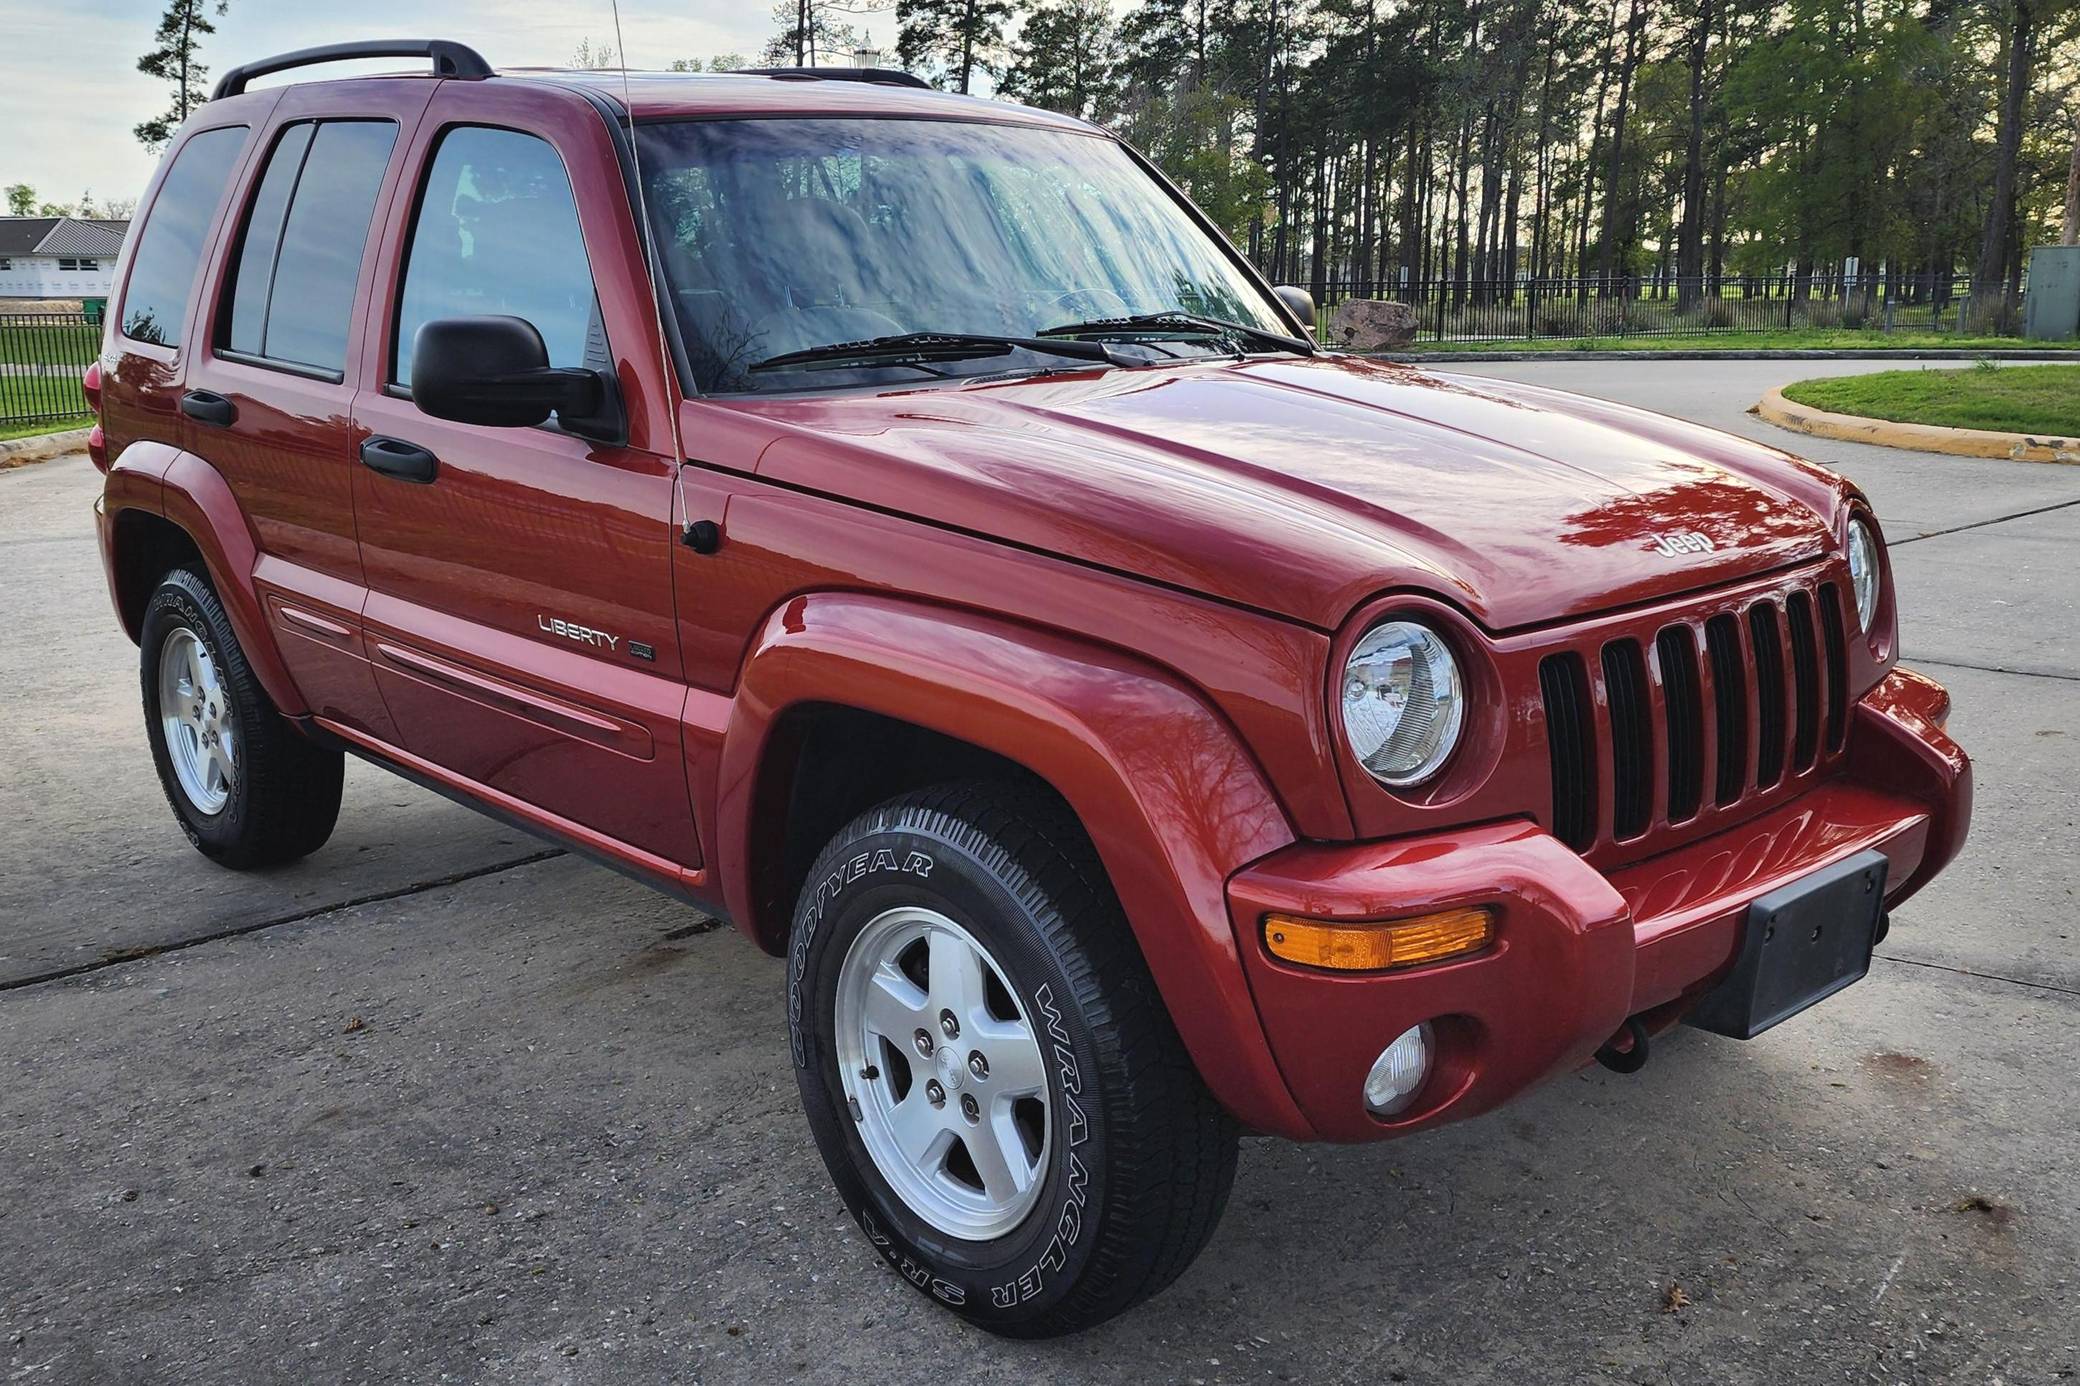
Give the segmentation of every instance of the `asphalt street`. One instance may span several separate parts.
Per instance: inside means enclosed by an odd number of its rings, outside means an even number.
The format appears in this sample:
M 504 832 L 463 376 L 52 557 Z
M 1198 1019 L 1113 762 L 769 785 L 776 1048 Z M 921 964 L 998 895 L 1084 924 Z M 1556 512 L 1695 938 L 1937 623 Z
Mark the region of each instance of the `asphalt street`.
M 1134 1314 L 1067 1342 L 1008 1344 L 961 1325 L 898 1283 L 846 1220 L 809 1141 L 787 1060 L 781 965 L 682 905 L 354 762 L 338 833 L 307 862 L 258 876 L 224 873 L 186 847 L 153 779 L 140 721 L 135 655 L 110 613 L 90 528 L 97 477 L 82 455 L 0 473 L 0 677 L 13 692 L 0 727 L 0 1382 L 839 1380 L 843 1382 L 2056 1382 L 2080 1378 L 2080 974 L 2074 854 L 2080 798 L 2080 467 L 1934 457 L 1792 436 L 1744 413 L 1769 385 L 1896 362 L 1535 362 L 1464 367 L 1621 399 L 1749 434 L 1841 468 L 1869 491 L 1894 549 L 1906 659 L 1953 687 L 1953 729 L 1977 759 L 1977 818 L 1965 857 L 1902 911 L 1868 980 L 1749 1044 L 1678 1030 L 1638 1076 L 1581 1072 L 1493 1115 L 1402 1143 L 1346 1149 L 1248 1141 L 1225 1224 L 1182 1282 Z

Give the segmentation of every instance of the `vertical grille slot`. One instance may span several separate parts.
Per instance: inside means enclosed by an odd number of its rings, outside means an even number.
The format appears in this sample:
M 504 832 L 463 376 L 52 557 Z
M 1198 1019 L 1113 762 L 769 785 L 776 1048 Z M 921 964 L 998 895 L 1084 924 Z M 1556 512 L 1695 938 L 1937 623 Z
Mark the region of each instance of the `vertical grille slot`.
M 1683 822 L 1695 816 L 1701 805 L 1703 789 L 1703 710 L 1696 644 L 1690 627 L 1672 624 L 1658 633 L 1656 647 L 1663 689 L 1668 763 L 1668 817 L 1670 822 Z
M 1795 772 L 1809 769 L 1816 759 L 1820 733 L 1820 694 L 1818 656 L 1811 599 L 1807 592 L 1799 591 L 1791 593 L 1786 603 L 1786 615 L 1789 625 L 1795 699 L 1795 714 L 1793 744 L 1793 764 Z
M 1595 842 L 1597 792 L 1590 693 L 1583 659 L 1572 652 L 1547 657 L 1540 665 L 1540 681 L 1545 711 L 1552 783 L 1552 830 L 1557 838 L 1576 851 L 1585 851 Z
M 1748 758 L 1748 695 L 1737 620 L 1728 614 L 1714 617 L 1706 625 L 1706 643 L 1713 676 L 1717 758 L 1714 802 L 1721 807 L 1737 802 L 1745 787 Z
M 1609 707 L 1613 785 L 1613 836 L 1620 841 L 1642 835 L 1648 826 L 1652 800 L 1652 760 L 1646 675 L 1641 648 L 1630 639 L 1609 642 L 1602 651 L 1602 665 Z
M 1839 752 L 1845 743 L 1848 704 L 1847 667 L 1845 632 L 1839 594 L 1835 585 L 1829 582 L 1819 589 L 1827 678 L 1827 702 L 1826 749 L 1831 754 Z
M 1756 687 L 1758 734 L 1756 787 L 1765 789 L 1778 783 L 1783 773 L 1785 725 L 1785 704 L 1784 661 L 1776 609 L 1773 603 L 1759 602 L 1748 611 Z

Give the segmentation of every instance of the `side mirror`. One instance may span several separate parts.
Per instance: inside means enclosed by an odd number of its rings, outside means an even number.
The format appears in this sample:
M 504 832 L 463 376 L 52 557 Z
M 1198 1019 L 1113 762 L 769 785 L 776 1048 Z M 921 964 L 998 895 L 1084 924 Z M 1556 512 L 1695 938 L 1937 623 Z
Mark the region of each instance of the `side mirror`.
M 414 339 L 410 387 L 415 405 L 429 415 L 458 422 L 498 427 L 527 427 L 545 423 L 553 413 L 568 421 L 596 421 L 607 402 L 607 385 L 597 371 L 549 366 L 547 349 L 537 329 L 525 319 L 511 316 L 477 316 L 433 320 L 421 326 Z
M 1308 337 L 1314 337 L 1317 323 L 1315 302 L 1309 292 L 1296 286 L 1280 285 L 1274 291 L 1283 304 L 1304 326 Z

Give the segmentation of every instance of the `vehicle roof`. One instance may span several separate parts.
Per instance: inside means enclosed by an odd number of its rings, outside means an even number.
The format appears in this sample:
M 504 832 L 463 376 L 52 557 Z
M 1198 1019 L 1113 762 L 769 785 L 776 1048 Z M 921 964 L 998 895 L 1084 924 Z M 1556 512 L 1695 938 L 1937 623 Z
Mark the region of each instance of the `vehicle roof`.
M 727 114 L 759 116 L 802 115 L 927 117 L 1011 121 L 1089 132 L 1097 128 L 1075 118 L 1031 106 L 891 83 L 742 73 L 688 73 L 540 68 L 500 68 L 499 77 L 524 78 L 588 87 L 629 106 L 637 120 Z

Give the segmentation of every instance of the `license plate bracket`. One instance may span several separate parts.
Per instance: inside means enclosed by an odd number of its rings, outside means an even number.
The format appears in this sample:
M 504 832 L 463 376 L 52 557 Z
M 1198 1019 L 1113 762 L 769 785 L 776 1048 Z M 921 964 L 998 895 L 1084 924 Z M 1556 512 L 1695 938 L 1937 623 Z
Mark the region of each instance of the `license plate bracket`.
M 1741 941 L 1732 970 L 1685 1018 L 1690 1025 L 1739 1039 L 1749 1039 L 1863 978 L 1868 972 L 1882 914 L 1888 858 L 1870 849 L 1813 873 L 1753 901 L 1744 917 Z

